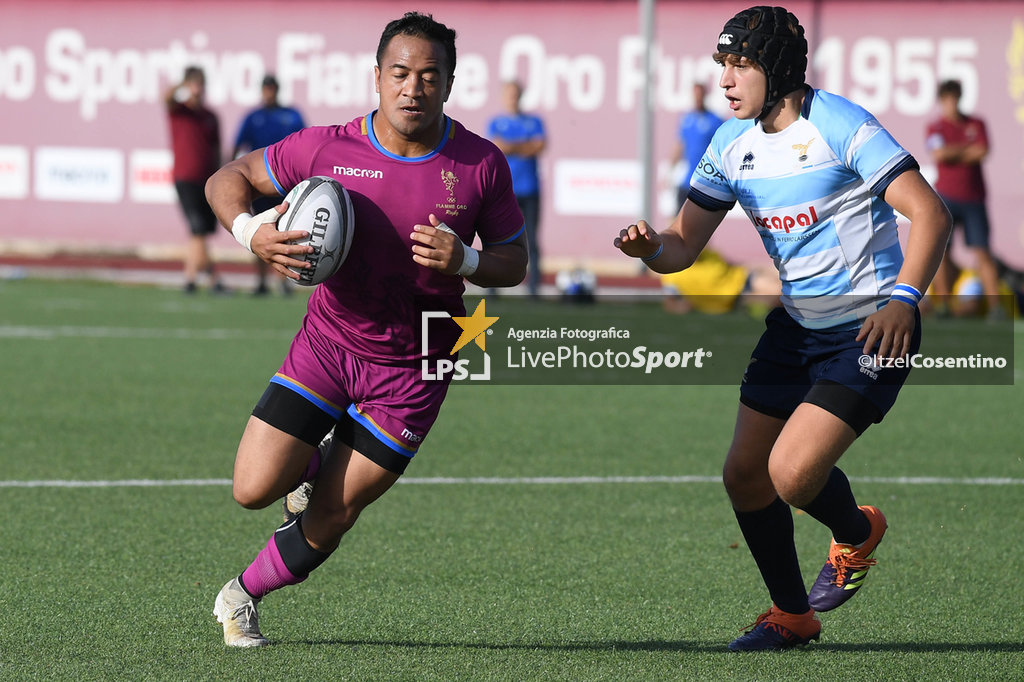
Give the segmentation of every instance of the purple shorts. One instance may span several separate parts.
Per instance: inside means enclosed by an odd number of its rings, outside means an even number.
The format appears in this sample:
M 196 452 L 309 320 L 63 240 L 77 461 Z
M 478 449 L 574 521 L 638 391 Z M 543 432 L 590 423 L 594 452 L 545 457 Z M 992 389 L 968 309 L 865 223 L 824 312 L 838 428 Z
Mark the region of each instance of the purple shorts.
M 315 446 L 331 427 L 335 426 L 335 436 L 386 469 L 400 474 L 417 451 L 436 419 L 447 392 L 448 381 L 422 381 L 420 365 L 384 365 L 368 361 L 339 348 L 306 321 L 295 337 L 285 359 L 253 413 L 257 417 Z

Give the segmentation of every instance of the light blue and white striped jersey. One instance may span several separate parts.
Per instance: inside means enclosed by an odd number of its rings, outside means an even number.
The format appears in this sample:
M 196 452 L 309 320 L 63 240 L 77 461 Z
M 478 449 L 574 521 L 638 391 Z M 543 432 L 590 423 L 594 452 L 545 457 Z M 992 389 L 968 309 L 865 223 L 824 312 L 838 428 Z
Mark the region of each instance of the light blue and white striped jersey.
M 919 166 L 868 111 L 841 97 L 821 90 L 808 90 L 800 118 L 779 133 L 767 134 L 757 120 L 730 119 L 718 130 L 692 178 L 689 199 L 710 211 L 729 210 L 738 201 L 755 227 L 780 273 L 783 306 L 803 327 L 818 329 L 857 327 L 888 300 L 903 260 L 894 212 L 880 197 L 891 181 L 901 173 Z

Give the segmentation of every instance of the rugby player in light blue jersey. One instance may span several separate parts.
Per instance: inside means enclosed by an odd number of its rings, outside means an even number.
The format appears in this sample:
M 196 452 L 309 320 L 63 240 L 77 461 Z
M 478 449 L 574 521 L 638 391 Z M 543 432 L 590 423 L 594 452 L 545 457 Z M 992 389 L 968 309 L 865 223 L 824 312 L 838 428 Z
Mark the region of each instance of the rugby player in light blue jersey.
M 722 29 L 714 57 L 723 67 L 720 83 L 735 117 L 719 128 L 692 179 L 688 198 L 671 226 L 660 234 L 643 221 L 622 230 L 613 245 L 662 274 L 689 268 L 736 201 L 741 205 L 780 273 L 784 306 L 771 312 L 743 379 L 734 436 L 722 475 L 741 530 L 768 589 L 773 604 L 729 649 L 743 651 L 792 648 L 819 638 L 821 626 L 816 613 L 836 608 L 859 591 L 888 524 L 877 507 L 857 505 L 845 474 L 834 465 L 868 425 L 879 422 L 893 404 L 909 369 L 881 367 L 860 357 L 901 358 L 918 351 L 921 335 L 917 303 L 936 273 L 950 229 L 950 218 L 939 197 L 922 177 L 915 161 L 868 112 L 842 97 L 806 86 L 807 43 L 797 18 L 782 7 L 757 6 L 738 13 Z M 809 594 L 803 583 L 794 544 L 791 506 L 797 507 L 829 528 L 833 536 L 828 558 Z M 900 246 L 893 208 L 911 220 L 905 254 Z

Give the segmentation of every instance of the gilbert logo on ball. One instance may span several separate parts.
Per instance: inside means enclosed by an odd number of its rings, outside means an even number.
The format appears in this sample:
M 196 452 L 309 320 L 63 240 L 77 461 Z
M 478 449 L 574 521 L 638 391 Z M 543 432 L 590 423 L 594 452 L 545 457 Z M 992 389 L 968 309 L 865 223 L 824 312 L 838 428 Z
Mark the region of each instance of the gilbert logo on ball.
M 306 286 L 312 286 L 322 283 L 338 271 L 344 262 L 351 247 L 355 221 L 351 199 L 346 189 L 334 179 L 326 176 L 316 176 L 299 182 L 285 197 L 288 207 L 277 223 L 278 231 L 302 230 L 309 233 L 309 238 L 292 241 L 292 243 L 313 246 L 313 252 L 295 258 L 310 263 L 310 268 L 292 268 L 300 277 L 297 283 Z

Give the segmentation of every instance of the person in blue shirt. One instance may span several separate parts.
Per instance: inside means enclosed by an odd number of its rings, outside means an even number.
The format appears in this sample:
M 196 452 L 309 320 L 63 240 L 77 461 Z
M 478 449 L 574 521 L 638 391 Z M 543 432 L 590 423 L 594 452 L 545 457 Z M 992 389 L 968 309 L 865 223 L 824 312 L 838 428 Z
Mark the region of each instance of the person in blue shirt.
M 244 119 L 238 133 L 232 158 L 238 158 L 241 154 L 266 147 L 306 127 L 302 115 L 294 108 L 282 106 L 278 101 L 279 83 L 274 75 L 269 74 L 264 77 L 261 87 L 261 106 L 248 114 Z M 254 295 L 264 295 L 268 293 L 267 280 L 269 267 L 262 259 L 256 258 L 258 281 Z M 279 204 L 281 198 L 273 197 L 260 197 L 253 200 L 252 214 L 256 215 Z M 282 292 L 287 295 L 291 293 L 287 282 L 281 278 Z
M 532 297 L 538 297 L 541 277 L 539 238 L 539 222 L 541 202 L 541 186 L 538 168 L 538 158 L 546 146 L 545 128 L 542 119 L 535 115 L 524 113 L 520 106 L 523 90 L 519 82 L 511 81 L 504 84 L 502 93 L 505 112 L 494 117 L 488 124 L 486 134 L 506 156 L 513 179 L 513 190 L 524 217 L 529 252 L 528 289 Z
M 693 87 L 694 108 L 680 118 L 677 134 L 677 141 L 671 161 L 673 167 L 681 161 L 685 162 L 685 172 L 681 173 L 677 187 L 677 209 L 681 208 L 688 194 L 692 175 L 711 141 L 714 134 L 723 122 L 721 118 L 706 108 L 705 103 L 707 93 L 705 85 L 697 83 Z
M 783 306 L 772 311 L 742 379 L 735 429 L 723 469 L 723 479 L 734 513 L 772 602 L 746 633 L 728 644 L 732 651 L 787 649 L 818 639 L 822 627 L 816 613 L 837 608 L 859 592 L 887 527 L 885 516 L 876 507 L 857 505 L 848 478 L 835 464 L 866 428 L 884 419 L 909 373 L 909 358 L 920 348 L 921 332 L 917 305 L 937 271 L 951 227 L 950 213 L 919 171 L 918 165 L 869 112 L 844 98 L 806 85 L 807 42 L 797 18 L 782 7 L 756 6 L 737 13 L 720 32 L 714 57 L 723 68 L 719 83 L 735 117 L 720 126 L 693 175 L 689 195 L 671 226 L 659 234 L 642 220 L 622 230 L 612 244 L 660 274 L 679 271 L 693 264 L 731 208 L 738 202 L 780 273 Z M 791 507 L 798 507 L 833 533 L 828 558 L 809 592 L 805 587 L 797 556 Z M 898 235 L 894 209 L 911 221 L 904 252 Z

